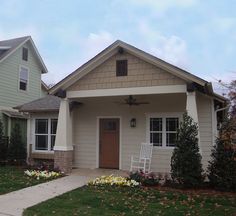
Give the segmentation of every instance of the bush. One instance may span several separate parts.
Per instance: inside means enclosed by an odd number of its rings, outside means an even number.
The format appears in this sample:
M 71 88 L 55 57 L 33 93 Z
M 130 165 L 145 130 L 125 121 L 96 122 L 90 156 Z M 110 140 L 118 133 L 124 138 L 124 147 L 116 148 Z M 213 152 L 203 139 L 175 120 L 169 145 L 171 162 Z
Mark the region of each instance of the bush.
M 3 134 L 3 125 L 1 119 L 0 120 L 0 162 L 3 163 L 4 161 L 4 164 L 7 159 L 8 141 L 7 137 L 4 137 Z
M 155 174 L 151 172 L 152 173 L 145 173 L 141 170 L 142 171 L 137 171 L 133 173 L 130 173 L 129 179 L 134 180 L 141 183 L 141 185 L 146 186 L 153 186 L 158 185 L 159 181 L 159 180 Z
M 234 136 L 233 136 L 236 132 L 236 127 L 235 123 L 232 119 L 224 122 L 220 130 L 219 136 L 216 140 L 216 144 L 213 149 L 212 151 L 211 158 L 212 158 L 210 162 L 209 161 L 208 172 L 208 176 L 210 185 L 216 189 L 228 191 L 236 191 L 236 154 L 235 149 L 233 144 L 232 144 L 234 140 Z
M 9 149 L 8 153 L 9 159 L 17 163 L 18 164 L 24 162 L 25 162 L 27 153 L 26 152 L 26 145 L 27 144 L 23 143 L 21 135 L 20 126 L 19 124 L 15 124 L 15 126 L 12 131 L 11 134 L 10 140 Z
M 174 149 L 173 154 L 171 158 L 171 175 L 173 182 L 178 184 L 183 187 L 189 188 L 190 187 L 200 187 L 204 180 L 203 175 L 203 171 L 201 161 L 201 156 L 199 152 L 198 141 L 198 127 L 196 123 L 195 124 L 193 120 L 186 112 L 183 116 L 183 120 L 180 124 L 178 131 L 176 143 L 176 147 Z

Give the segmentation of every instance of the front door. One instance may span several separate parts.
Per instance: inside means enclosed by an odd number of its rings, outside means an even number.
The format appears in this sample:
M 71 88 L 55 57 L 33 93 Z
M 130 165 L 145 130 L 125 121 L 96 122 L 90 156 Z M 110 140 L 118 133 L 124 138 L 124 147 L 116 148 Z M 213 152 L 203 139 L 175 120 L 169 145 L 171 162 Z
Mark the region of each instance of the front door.
M 100 126 L 99 143 L 99 167 L 102 168 L 108 168 L 119 169 L 119 127 L 120 129 L 119 123 L 120 125 L 119 119 L 107 118 L 105 119 L 100 119 L 99 126 Z

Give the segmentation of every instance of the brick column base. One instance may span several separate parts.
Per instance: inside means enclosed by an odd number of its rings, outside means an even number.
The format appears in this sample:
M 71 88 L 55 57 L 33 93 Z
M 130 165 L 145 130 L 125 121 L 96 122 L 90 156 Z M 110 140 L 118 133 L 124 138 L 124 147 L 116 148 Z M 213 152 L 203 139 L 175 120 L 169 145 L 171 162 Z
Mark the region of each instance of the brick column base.
M 72 169 L 73 154 L 73 150 L 69 151 L 66 151 L 54 150 L 54 168 L 56 168 L 60 169 L 60 171 L 69 174 L 67 173 L 71 173 Z

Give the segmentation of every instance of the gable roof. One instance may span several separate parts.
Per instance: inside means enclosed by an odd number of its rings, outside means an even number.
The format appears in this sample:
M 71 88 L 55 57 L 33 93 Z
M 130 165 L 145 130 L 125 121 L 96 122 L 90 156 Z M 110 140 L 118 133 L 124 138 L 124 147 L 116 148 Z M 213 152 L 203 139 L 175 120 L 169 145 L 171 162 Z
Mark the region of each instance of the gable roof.
M 39 112 L 55 112 L 59 111 L 60 105 L 60 101 L 61 101 L 59 97 L 52 95 L 48 95 L 44 97 L 19 106 L 14 107 L 14 109 L 18 109 L 21 112 L 34 112 L 32 113 Z
M 44 90 L 48 92 L 49 88 L 47 84 L 42 80 L 41 81 L 41 85 Z
M 6 40 L 0 41 L 0 63 L 6 59 L 6 58 L 12 54 L 19 48 L 27 42 L 29 41 L 31 44 L 36 57 L 37 57 L 38 61 L 42 68 L 42 73 L 47 73 L 48 71 L 45 64 L 44 63 L 41 56 L 40 55 L 31 37 L 32 36 L 26 36 L 24 37 L 17 38 Z
M 210 89 L 212 89 L 211 84 L 207 81 L 188 72 L 165 61 L 158 58 L 135 47 L 122 41 L 118 40 L 112 44 L 105 49 L 90 60 L 81 66 L 69 75 L 63 79 L 49 90 L 50 94 L 54 94 L 60 89 L 66 90 L 70 86 L 73 84 L 92 70 L 104 62 L 119 51 L 120 48 L 129 53 L 139 58 L 140 58 L 149 63 L 159 67 L 180 78 L 189 82 L 194 82 L 202 86 L 209 86 Z

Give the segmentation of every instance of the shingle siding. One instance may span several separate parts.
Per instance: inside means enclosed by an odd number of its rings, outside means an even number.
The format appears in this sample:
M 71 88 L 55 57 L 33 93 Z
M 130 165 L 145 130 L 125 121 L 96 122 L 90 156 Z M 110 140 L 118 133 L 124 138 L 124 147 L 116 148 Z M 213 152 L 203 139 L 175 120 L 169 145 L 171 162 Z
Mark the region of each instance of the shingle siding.
M 167 72 L 136 57 L 127 53 L 121 55 L 117 54 L 112 57 L 92 71 L 88 73 L 88 74 L 71 86 L 68 90 L 83 90 L 104 89 L 115 88 L 138 87 L 154 86 L 167 85 L 176 85 L 185 84 L 185 82 L 179 78 Z M 121 59 L 128 59 L 128 76 L 116 76 L 116 61 Z

